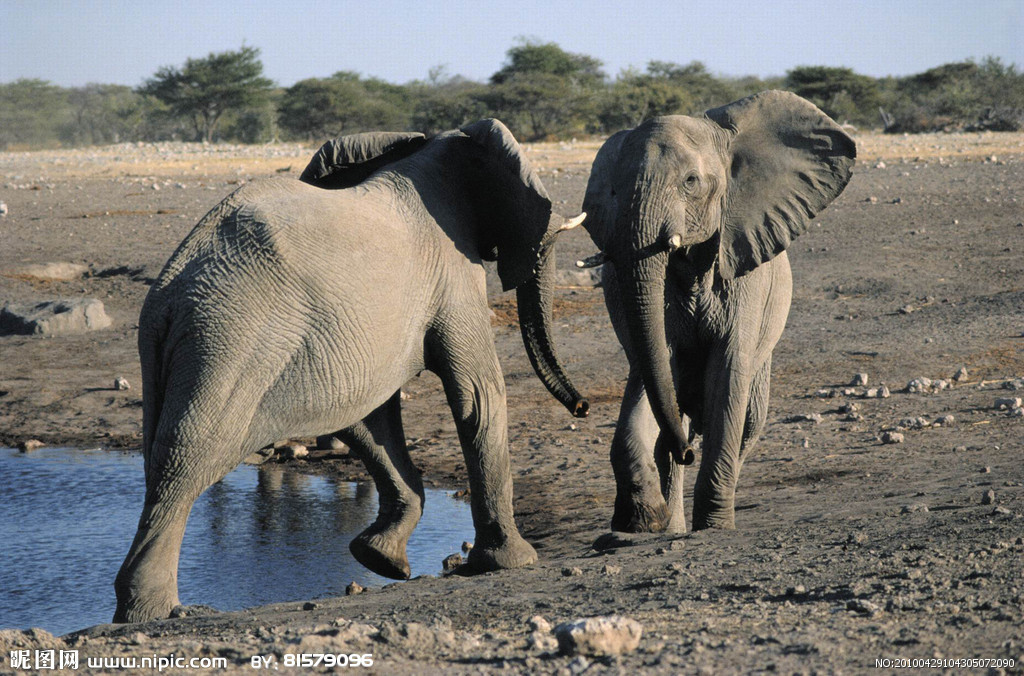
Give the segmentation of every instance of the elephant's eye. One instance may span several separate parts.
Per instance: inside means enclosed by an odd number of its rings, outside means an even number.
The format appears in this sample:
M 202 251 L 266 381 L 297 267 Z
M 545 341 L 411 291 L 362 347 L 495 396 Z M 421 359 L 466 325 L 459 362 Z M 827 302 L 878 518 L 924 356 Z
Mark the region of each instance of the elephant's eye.
M 683 183 L 683 187 L 686 191 L 690 191 L 694 189 L 698 186 L 699 182 L 699 178 L 696 173 L 689 173 L 684 179 Z

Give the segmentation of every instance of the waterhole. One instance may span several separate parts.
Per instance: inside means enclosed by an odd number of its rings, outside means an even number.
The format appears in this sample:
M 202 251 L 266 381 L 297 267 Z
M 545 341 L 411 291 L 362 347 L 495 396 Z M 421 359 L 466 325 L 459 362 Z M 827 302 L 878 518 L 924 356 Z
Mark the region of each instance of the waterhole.
M 141 455 L 98 450 L 43 449 L 27 454 L 0 447 L 0 629 L 39 627 L 57 635 L 111 620 L 115 607 L 113 580 L 133 538 L 141 510 L 144 491 L 143 462 Z M 347 544 L 376 517 L 377 495 L 373 485 L 304 474 L 275 463 L 258 467 L 242 465 L 198 498 L 189 517 L 179 564 L 179 596 L 182 604 L 206 604 L 225 611 L 265 604 L 341 595 L 352 580 L 368 587 L 392 582 L 366 570 L 351 557 Z M 413 576 L 440 573 L 442 560 L 474 536 L 469 504 L 453 498 L 450 491 L 427 488 L 423 518 L 409 541 L 408 553 Z

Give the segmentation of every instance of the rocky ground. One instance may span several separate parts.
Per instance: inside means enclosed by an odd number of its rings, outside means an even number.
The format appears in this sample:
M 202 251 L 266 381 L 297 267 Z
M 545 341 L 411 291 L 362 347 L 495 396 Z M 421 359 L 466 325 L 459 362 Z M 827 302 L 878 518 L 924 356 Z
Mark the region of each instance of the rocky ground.
M 37 631 L 0 631 L 0 672 L 9 669 L 8 651 L 19 647 L 76 650 L 84 657 L 223 656 L 233 671 L 250 671 L 254 655 L 283 668 L 295 653 L 370 654 L 380 673 L 680 673 L 859 673 L 916 659 L 947 673 L 964 671 L 951 659 L 1014 660 L 1016 673 L 1024 660 L 1024 462 L 1024 414 L 1015 398 L 1024 397 L 1024 134 L 859 136 L 860 160 L 849 188 L 791 248 L 795 298 L 786 332 L 775 353 L 771 408 L 765 435 L 741 476 L 736 531 L 628 538 L 600 552 L 591 545 L 608 530 L 614 487 L 607 456 L 625 376 L 625 358 L 615 342 L 599 290 L 571 264 L 594 249 L 582 230 L 560 241 L 561 281 L 557 302 L 560 352 L 593 407 L 590 419 L 573 421 L 533 377 L 516 328 L 514 297 L 492 286 L 496 341 L 506 376 L 518 522 L 542 558 L 531 568 L 472 577 L 422 578 L 355 595 L 119 627 L 104 625 L 58 639 Z M 31 304 L 53 299 L 94 298 L 102 301 L 113 326 L 72 336 L 0 336 L 0 443 L 138 447 L 141 419 L 135 321 L 149 282 L 196 220 L 239 183 L 264 174 L 300 172 L 313 149 L 296 146 L 234 147 L 172 144 L 0 155 L 0 198 L 9 208 L 0 225 L 0 303 Z M 432 483 L 465 485 L 465 470 L 437 378 L 426 374 L 408 384 L 405 422 L 416 460 Z M 550 627 L 584 617 L 623 615 L 643 626 L 638 646 L 618 656 L 561 654 Z M 532 145 L 528 149 L 560 211 L 578 212 L 596 142 Z M 345 458 L 290 461 L 291 470 L 361 477 L 359 466 Z M 54 262 L 85 265 L 61 281 L 28 266 Z M 967 664 L 973 673 L 1003 673 L 998 662 Z M 115 389 L 115 377 L 127 380 L 132 389 Z

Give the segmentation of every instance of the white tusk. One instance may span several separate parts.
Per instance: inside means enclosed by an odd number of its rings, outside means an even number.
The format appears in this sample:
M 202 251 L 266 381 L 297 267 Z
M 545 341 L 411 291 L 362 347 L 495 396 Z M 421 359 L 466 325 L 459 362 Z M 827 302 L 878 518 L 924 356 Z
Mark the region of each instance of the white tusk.
M 590 268 L 597 267 L 605 263 L 607 259 L 606 253 L 599 252 L 582 260 L 577 260 L 575 264 L 579 268 Z
M 586 212 L 582 212 L 577 216 L 570 219 L 565 219 L 564 223 L 559 227 L 558 231 L 562 232 L 570 230 L 580 225 L 586 219 Z
M 681 248 L 682 244 L 682 238 L 680 234 L 673 234 L 669 239 L 667 243 L 667 247 L 669 252 L 673 252 Z

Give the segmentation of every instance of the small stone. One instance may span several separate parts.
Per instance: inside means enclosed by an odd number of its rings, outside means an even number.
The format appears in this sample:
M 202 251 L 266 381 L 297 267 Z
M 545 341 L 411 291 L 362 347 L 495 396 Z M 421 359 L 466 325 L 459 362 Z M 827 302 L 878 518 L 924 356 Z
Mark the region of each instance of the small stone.
M 906 514 L 924 512 L 928 512 L 929 508 L 925 504 L 919 503 L 913 503 L 915 504 L 906 505 L 901 509 L 901 513 Z
M 566 567 L 561 570 L 562 576 L 566 577 L 570 577 L 579 576 L 583 575 L 583 570 L 579 567 Z
M 994 403 L 994 408 L 1000 410 L 1010 410 L 1022 407 L 1022 399 L 1019 397 L 1010 397 L 1008 398 L 997 398 Z
M 905 315 L 910 314 L 916 311 L 916 308 L 912 305 L 908 304 L 899 308 L 898 312 Z
M 463 557 L 458 553 L 454 553 L 444 558 L 442 562 L 442 568 L 445 573 L 449 573 L 453 571 L 463 564 Z
M 1016 418 L 1024 418 L 1024 407 L 1016 407 L 1011 411 L 1009 415 Z
M 917 393 L 926 392 L 930 390 L 932 386 L 932 381 L 928 378 L 924 377 L 920 377 L 909 381 L 905 389 L 909 393 Z
M 993 489 L 988 489 L 983 492 L 981 499 L 981 505 L 990 505 L 995 503 L 995 493 Z
M 991 467 L 987 466 L 986 466 L 981 469 L 981 473 L 982 473 L 986 474 L 991 473 Z
M 357 583 L 354 581 L 346 586 L 345 592 L 347 596 L 351 596 L 360 594 L 364 591 L 364 587 Z
M 852 533 L 847 537 L 847 542 L 851 544 L 865 544 L 869 539 L 867 535 L 863 532 L 855 532 L 857 533 Z
M 806 588 L 803 584 L 799 584 L 794 586 L 787 588 L 785 594 L 787 596 L 792 596 L 801 595 L 806 593 Z
M 549 633 L 551 630 L 551 624 L 542 616 L 536 615 L 531 617 L 528 623 L 531 631 L 537 631 L 545 633 Z
M 868 373 L 856 373 L 853 377 L 850 383 L 851 386 L 866 386 L 868 383 Z
M 622 570 L 621 566 L 606 564 L 601 570 L 602 574 L 609 576 L 612 576 L 621 574 Z
M 468 553 L 474 548 L 474 544 L 468 541 L 464 541 L 461 546 L 462 553 Z
M 24 453 L 32 452 L 46 446 L 42 441 L 35 439 L 28 439 L 30 440 L 25 440 L 18 443 L 18 450 Z
M 638 647 L 642 634 L 642 625 L 634 620 L 625 617 L 614 616 L 584 618 L 558 625 L 554 631 L 558 644 L 560 653 L 567 655 L 609 656 L 632 652 Z
M 898 427 L 905 429 L 909 429 L 918 430 L 930 426 L 930 424 L 924 417 L 918 417 L 914 418 L 905 418 L 900 421 Z
M 9 209 L 7 204 L 3 202 L 0 202 L 0 218 L 6 217 L 9 213 Z
M 815 396 L 819 398 L 832 398 L 836 396 L 835 390 L 828 388 L 823 388 L 815 391 Z
M 878 198 L 875 196 L 870 196 L 864 200 L 869 203 L 874 204 L 878 202 Z
M 967 446 L 963 445 L 957 445 L 959 446 L 955 446 L 953 450 L 958 453 L 962 453 L 968 451 Z
M 292 460 L 306 458 L 309 454 L 308 448 L 302 444 L 289 442 L 279 445 L 275 445 L 275 451 L 278 456 L 285 460 Z
M 884 169 L 886 168 L 886 164 L 882 161 L 878 161 L 874 166 L 874 168 L 879 169 Z
M 310 611 L 318 609 L 320 606 L 319 604 L 311 601 L 303 603 L 303 610 Z
M 878 398 L 884 398 L 882 399 L 888 398 L 892 395 L 888 387 L 883 385 L 878 388 Z
M 1012 514 L 1011 510 L 1003 506 L 997 506 L 992 510 L 992 515 L 1008 515 Z
M 952 426 L 955 422 L 955 418 L 952 414 L 947 414 L 936 419 L 933 424 L 936 426 L 947 427 Z
M 846 603 L 846 608 L 859 614 L 872 616 L 881 612 L 881 608 L 877 605 L 869 601 L 861 599 L 851 599 Z
M 904 435 L 898 432 L 894 432 L 886 431 L 881 436 L 881 440 L 883 444 L 898 444 L 904 442 Z
M 789 423 L 806 422 L 811 422 L 816 424 L 822 422 L 823 419 L 821 415 L 817 413 L 811 413 L 807 414 L 795 414 L 785 419 L 785 422 Z
M 961 382 L 965 381 L 968 377 L 968 370 L 964 367 L 960 367 L 951 378 L 957 382 Z
M 125 378 L 121 377 L 117 377 L 114 381 L 114 389 L 118 391 L 130 390 L 131 388 L 130 384 Z

